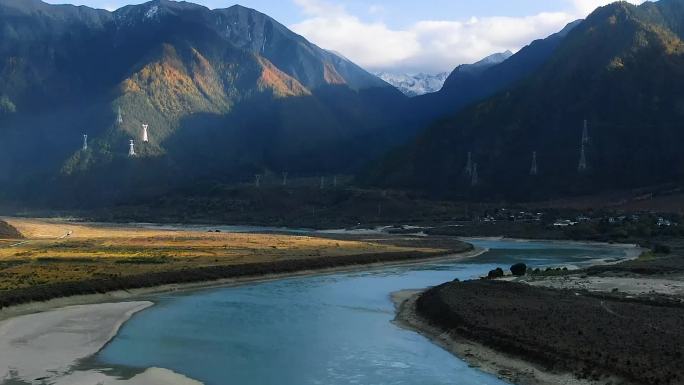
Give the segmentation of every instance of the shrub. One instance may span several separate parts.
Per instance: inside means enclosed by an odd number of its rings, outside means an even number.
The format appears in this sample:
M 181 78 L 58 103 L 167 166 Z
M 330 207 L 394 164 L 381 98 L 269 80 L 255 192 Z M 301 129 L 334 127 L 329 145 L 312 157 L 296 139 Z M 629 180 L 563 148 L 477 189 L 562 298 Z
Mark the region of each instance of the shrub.
M 489 279 L 493 279 L 500 278 L 504 276 L 504 271 L 500 267 L 493 270 L 489 271 L 487 278 Z
M 519 263 L 512 265 L 510 269 L 511 273 L 515 276 L 523 276 L 527 273 L 527 268 L 526 264 L 522 263 Z

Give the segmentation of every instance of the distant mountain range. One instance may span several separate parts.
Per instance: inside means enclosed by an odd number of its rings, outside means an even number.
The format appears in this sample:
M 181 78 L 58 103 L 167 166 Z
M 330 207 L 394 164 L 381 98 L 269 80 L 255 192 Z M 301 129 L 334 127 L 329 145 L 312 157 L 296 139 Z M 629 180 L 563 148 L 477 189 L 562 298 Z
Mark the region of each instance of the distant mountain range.
M 67 5 L 49 5 L 38 0 L 0 0 L 0 140 L 5 148 L 0 154 L 0 184 L 12 187 L 22 197 L 42 190 L 38 187 L 49 182 L 52 190 L 61 185 L 64 195 L 79 200 L 95 195 L 114 198 L 148 190 L 159 191 L 205 179 L 236 181 L 259 173 L 288 171 L 294 173 L 348 172 L 390 146 L 382 139 L 394 135 L 394 106 L 405 102 L 405 97 L 391 86 L 341 56 L 318 47 L 262 13 L 239 6 L 214 10 L 190 3 L 159 0 L 124 7 L 114 12 Z M 148 124 L 148 141 L 143 141 L 143 124 Z M 135 156 L 129 156 L 129 141 L 133 139 Z M 88 135 L 86 149 L 83 135 Z
M 494 92 L 493 96 L 471 105 L 449 118 L 433 124 L 412 143 L 393 152 L 368 170 L 364 179 L 375 185 L 425 190 L 445 196 L 476 197 L 484 196 L 532 199 L 555 195 L 586 193 L 615 188 L 623 188 L 684 181 L 684 154 L 679 147 L 684 141 L 684 132 L 681 128 L 684 113 L 684 0 L 662 0 L 635 6 L 622 1 L 597 9 L 584 21 L 572 24 L 561 33 L 531 44 L 504 62 L 483 72 L 475 78 L 454 72 L 440 93 L 430 95 L 434 103 L 445 100 L 451 104 L 468 105 L 474 93 L 481 95 Z M 584 119 L 588 130 L 583 134 Z
M 448 72 L 433 74 L 420 73 L 418 74 L 407 74 L 384 72 L 376 72 L 374 74 L 396 88 L 407 96 L 412 97 L 440 91 L 449 74 Z
M 382 76 L 401 88 L 402 92 L 338 54 L 318 47 L 266 15 L 241 6 L 212 10 L 192 3 L 156 0 L 111 12 L 67 5 L 49 5 L 37 0 L 0 0 L 0 185 L 0 199 L 52 206 L 128 201 L 196 188 L 255 179 L 255 175 L 302 175 L 356 174 L 358 184 L 374 187 L 420 190 L 441 196 L 472 199 L 491 198 L 530 199 L 684 180 L 684 132 L 680 128 L 684 113 L 684 0 L 663 0 L 635 6 L 622 2 L 599 8 L 585 20 L 572 23 L 557 34 L 535 41 L 515 53 L 500 53 L 473 64 L 459 66 L 438 86 L 443 77 L 420 76 L 416 79 Z M 584 119 L 587 123 L 587 137 L 582 136 Z M 142 124 L 149 128 L 146 141 Z
M 509 51 L 493 54 L 473 64 L 465 64 L 458 67 L 454 72 L 450 73 L 427 74 L 423 73 L 415 74 L 408 74 L 385 72 L 376 72 L 375 75 L 395 87 L 407 96 L 412 97 L 433 93 L 440 91 L 446 82 L 454 83 L 458 80 L 448 78 L 453 78 L 466 75 L 475 77 L 489 68 L 503 62 L 514 54 Z

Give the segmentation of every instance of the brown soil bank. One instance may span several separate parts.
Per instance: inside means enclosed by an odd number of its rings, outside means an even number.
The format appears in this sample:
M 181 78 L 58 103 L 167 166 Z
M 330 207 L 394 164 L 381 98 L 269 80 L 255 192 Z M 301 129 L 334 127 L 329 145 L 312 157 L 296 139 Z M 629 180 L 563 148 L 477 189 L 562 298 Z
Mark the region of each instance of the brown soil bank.
M 440 328 L 489 347 L 542 365 L 552 371 L 571 371 L 581 378 L 594 379 L 617 377 L 625 379 L 627 384 L 684 384 L 684 329 L 684 306 L 670 301 L 655 300 L 647 304 L 629 299 L 578 292 L 549 289 L 508 282 L 480 280 L 475 281 L 447 283 L 429 290 L 419 297 L 416 306 L 418 314 Z
M 18 230 L 14 227 L 8 224 L 7 222 L 0 220 L 0 239 L 18 239 L 23 238 L 23 237 Z

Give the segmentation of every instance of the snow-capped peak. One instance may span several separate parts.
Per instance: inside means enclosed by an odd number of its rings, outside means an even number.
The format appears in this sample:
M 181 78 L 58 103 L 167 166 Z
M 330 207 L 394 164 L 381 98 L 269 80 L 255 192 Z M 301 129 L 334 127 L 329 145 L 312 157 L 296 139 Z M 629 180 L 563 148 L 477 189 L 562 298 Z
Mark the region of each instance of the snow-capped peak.
M 450 74 L 446 72 L 437 74 L 427 74 L 423 73 L 415 74 L 397 74 L 385 72 L 379 72 L 374 74 L 397 89 L 398 89 L 407 96 L 412 97 L 422 95 L 439 91 Z

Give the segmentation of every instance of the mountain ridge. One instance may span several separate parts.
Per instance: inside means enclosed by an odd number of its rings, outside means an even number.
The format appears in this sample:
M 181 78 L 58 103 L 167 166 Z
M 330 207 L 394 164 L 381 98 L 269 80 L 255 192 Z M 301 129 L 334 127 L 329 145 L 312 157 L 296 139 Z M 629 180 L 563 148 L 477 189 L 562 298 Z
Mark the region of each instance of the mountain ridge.
M 465 196 L 480 195 L 533 199 L 555 194 L 578 194 L 614 188 L 626 188 L 682 180 L 684 160 L 674 144 L 684 139 L 676 124 L 684 112 L 682 86 L 684 58 L 681 38 L 664 23 L 654 23 L 654 10 L 664 13 L 684 10 L 684 1 L 668 0 L 663 3 L 649 3 L 638 7 L 623 2 L 601 7 L 569 32 L 545 63 L 530 76 L 513 87 L 466 109 L 454 117 L 432 126 L 411 144 L 387 158 L 369 172 L 370 178 L 380 185 L 413 188 L 424 188 L 435 193 Z M 479 166 L 477 181 L 466 175 L 468 152 Z M 582 140 L 582 121 L 587 119 L 590 140 Z M 531 175 L 533 152 L 537 155 L 537 173 Z M 429 166 L 431 177 L 423 176 Z M 579 160 L 584 157 L 586 166 Z
M 459 66 L 450 74 L 441 90 L 431 94 L 427 94 L 413 98 L 413 104 L 408 108 L 409 114 L 404 119 L 416 128 L 416 132 L 421 131 L 437 120 L 451 117 L 468 106 L 492 96 L 524 79 L 545 63 L 565 37 L 580 21 L 575 21 L 567 25 L 560 31 L 542 39 L 537 39 L 499 63 L 493 62 L 486 58 L 477 63 Z M 504 53 L 498 57 L 503 58 L 508 55 Z
M 28 190 L 37 195 L 45 183 L 69 196 L 80 188 L 109 189 L 122 198 L 134 190 L 145 191 L 146 185 L 167 186 L 188 183 L 196 173 L 205 174 L 201 167 L 188 159 L 199 156 L 198 152 L 217 152 L 210 160 L 217 181 L 241 178 L 249 174 L 292 167 L 291 172 L 347 172 L 387 145 L 383 138 L 393 124 L 389 107 L 404 100 L 403 94 L 346 59 L 314 45 L 265 14 L 240 6 L 214 10 L 190 3 L 159 0 L 124 7 L 112 12 L 84 7 L 49 5 L 39 1 L 19 3 L 14 0 L 0 0 L 0 18 L 6 25 L 0 32 L 0 120 L 0 135 L 12 149 L 0 156 L 0 181 L 9 184 L 18 196 Z M 353 143 L 358 149 L 350 152 L 333 145 L 342 141 Z M 135 140 L 136 161 L 127 157 L 130 139 Z M 142 141 L 142 124 L 149 124 L 149 142 Z M 314 162 L 287 161 L 306 154 Z M 83 134 L 88 134 L 88 148 L 82 148 Z M 211 143 L 199 136 L 212 134 Z M 123 120 L 116 121 L 120 110 Z

